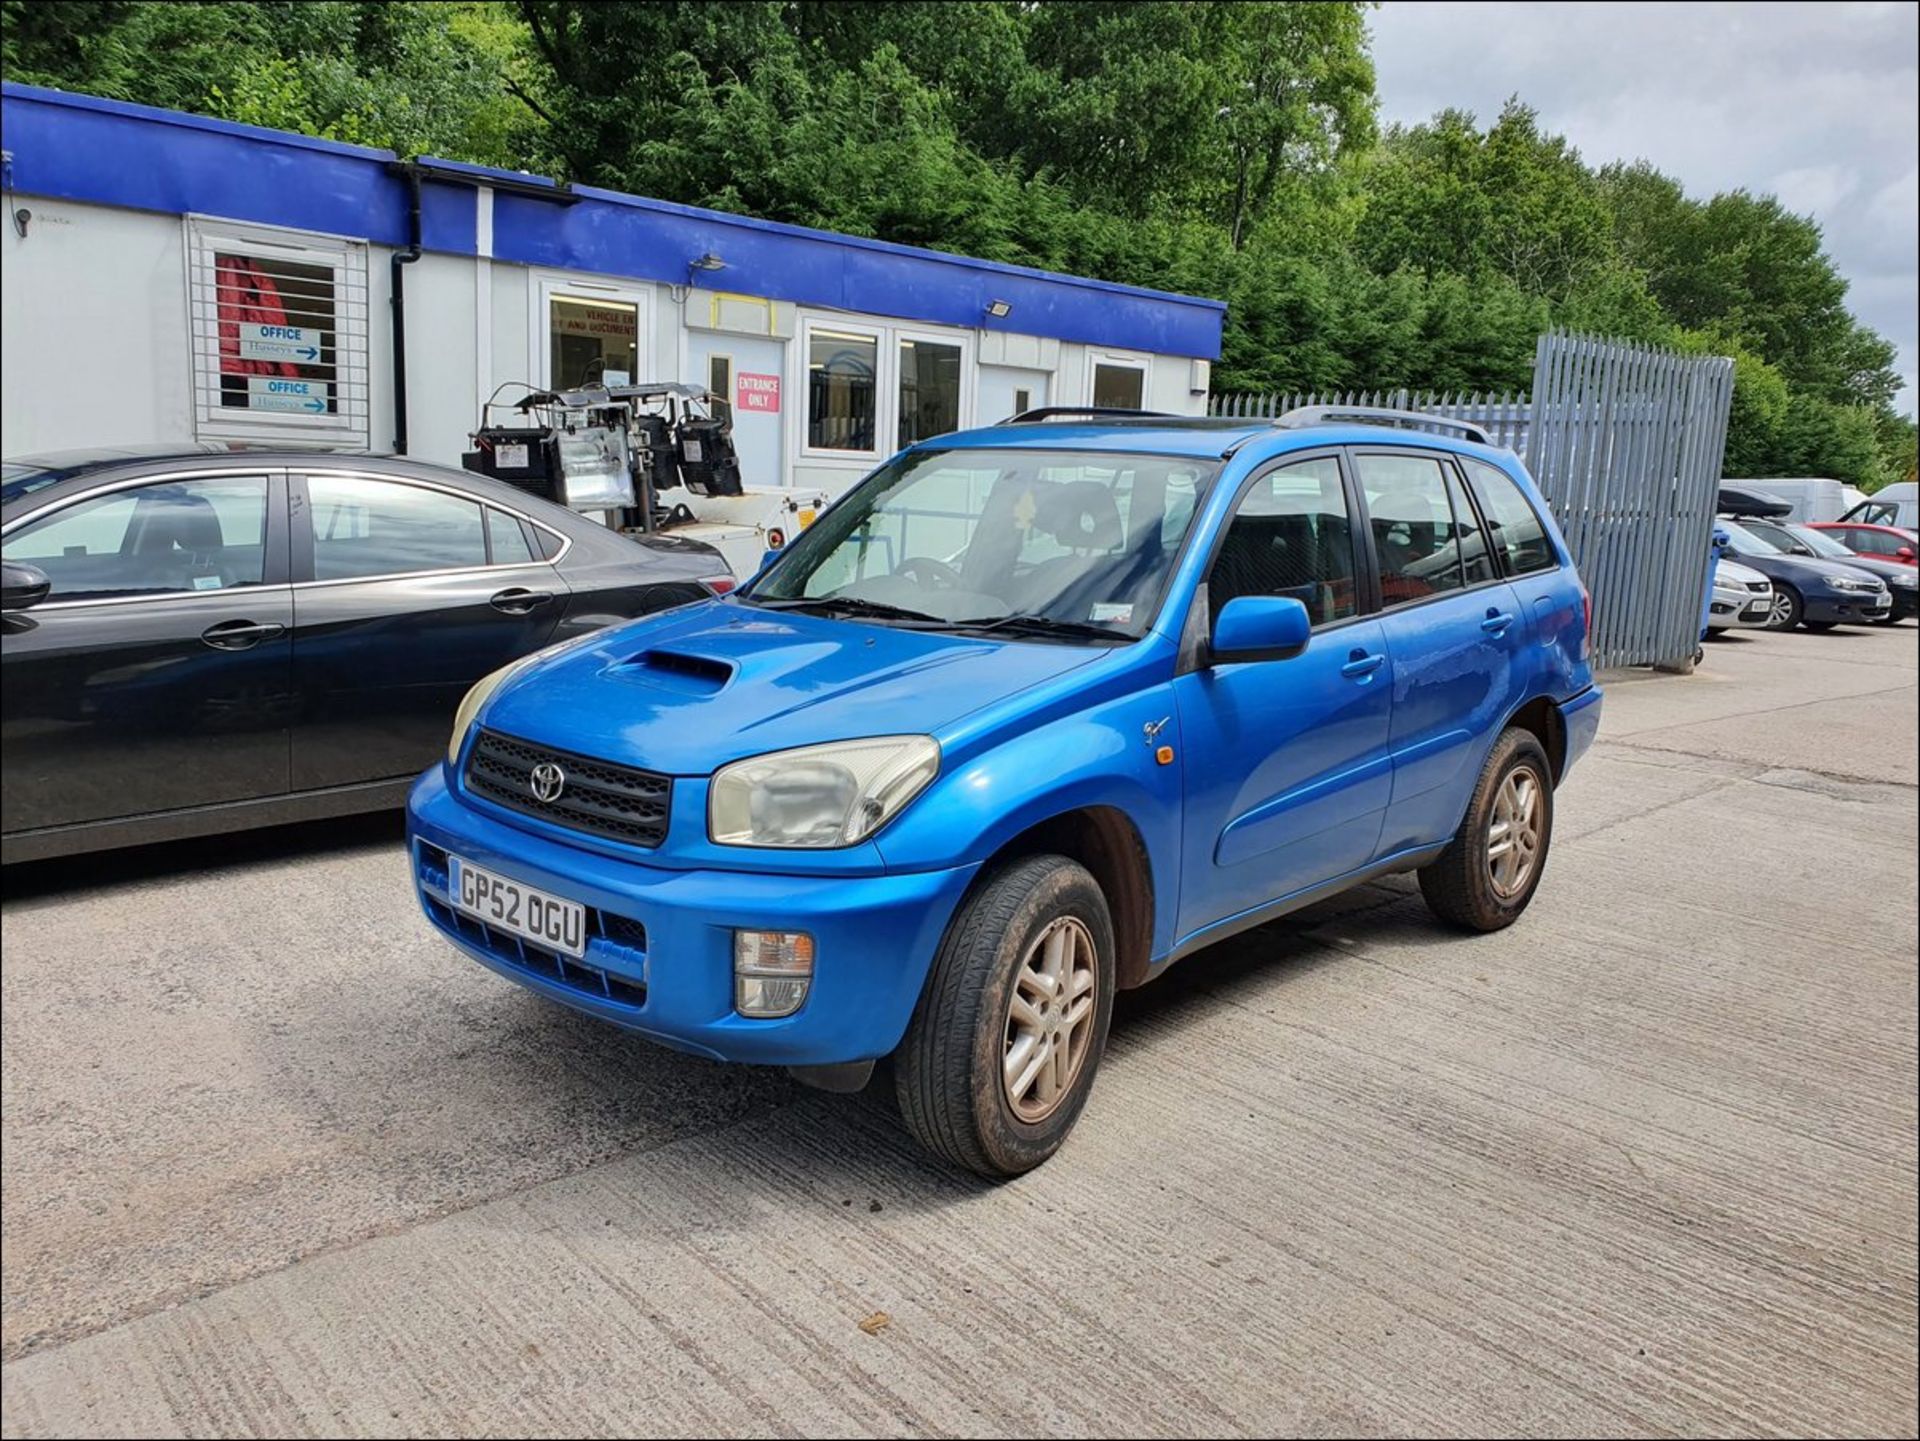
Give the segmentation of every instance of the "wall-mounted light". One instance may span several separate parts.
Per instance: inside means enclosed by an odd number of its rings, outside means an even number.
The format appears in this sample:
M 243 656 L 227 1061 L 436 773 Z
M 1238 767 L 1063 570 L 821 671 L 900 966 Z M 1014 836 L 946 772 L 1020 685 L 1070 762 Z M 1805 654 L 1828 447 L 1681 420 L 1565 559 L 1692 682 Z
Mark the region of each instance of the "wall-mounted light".
M 1003 318 L 1010 314 L 1012 308 L 1011 303 L 1000 299 L 993 299 L 988 302 L 985 308 L 986 316 L 997 319 Z
M 714 272 L 725 268 L 725 262 L 714 252 L 709 251 L 689 262 L 689 272 Z

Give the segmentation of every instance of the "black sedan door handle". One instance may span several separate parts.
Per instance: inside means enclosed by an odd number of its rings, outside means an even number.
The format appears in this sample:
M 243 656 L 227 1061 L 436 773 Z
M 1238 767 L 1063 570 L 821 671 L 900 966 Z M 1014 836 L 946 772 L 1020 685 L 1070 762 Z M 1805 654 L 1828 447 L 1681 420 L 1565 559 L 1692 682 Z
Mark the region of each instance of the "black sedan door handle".
M 554 598 L 550 592 L 535 591 L 519 587 L 510 587 L 491 596 L 488 603 L 494 608 L 504 613 L 517 615 L 526 614 L 539 607 L 550 603 Z
M 276 638 L 284 634 L 287 627 L 276 623 L 256 623 L 244 619 L 218 623 L 202 632 L 201 639 L 209 647 L 226 650 L 246 650 L 265 640 Z

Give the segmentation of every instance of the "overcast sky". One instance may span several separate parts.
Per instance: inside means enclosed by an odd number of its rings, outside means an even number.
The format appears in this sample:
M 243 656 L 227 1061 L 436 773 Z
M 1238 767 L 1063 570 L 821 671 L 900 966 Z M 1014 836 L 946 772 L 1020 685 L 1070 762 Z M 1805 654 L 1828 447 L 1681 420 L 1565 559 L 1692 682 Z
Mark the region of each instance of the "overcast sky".
M 1547 129 L 1568 136 L 1590 164 L 1646 158 L 1697 197 L 1736 187 L 1770 193 L 1822 225 L 1827 250 L 1849 282 L 1853 313 L 1898 345 L 1903 411 L 1915 408 L 1920 349 L 1917 338 L 1920 120 L 1920 7 L 1910 3 L 1528 3 L 1424 3 L 1420 0 L 1389 0 L 1371 15 L 1383 122 L 1415 122 L 1450 104 L 1473 111 L 1487 124 L 1514 92 L 1538 110 Z

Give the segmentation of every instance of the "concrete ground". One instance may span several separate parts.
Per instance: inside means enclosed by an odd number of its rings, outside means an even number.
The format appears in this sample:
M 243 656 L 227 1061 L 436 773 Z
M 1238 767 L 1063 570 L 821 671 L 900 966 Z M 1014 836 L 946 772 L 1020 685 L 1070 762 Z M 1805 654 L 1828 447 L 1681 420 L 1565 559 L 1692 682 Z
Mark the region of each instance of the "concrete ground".
M 1615 677 L 1601 742 L 1563 789 L 1548 876 L 1524 922 L 1488 939 L 1436 931 L 1408 879 L 1378 884 L 1217 948 L 1122 1003 L 1096 1093 L 1068 1148 L 1031 1177 L 994 1187 L 928 1162 L 880 1094 L 844 1099 L 665 1053 L 547 1005 L 453 955 L 417 918 L 390 820 L 10 870 L 4 912 L 4 1435 L 760 1434 L 1914 1434 L 1916 1419 L 1916 642 L 1912 628 L 1724 639 L 1694 677 Z

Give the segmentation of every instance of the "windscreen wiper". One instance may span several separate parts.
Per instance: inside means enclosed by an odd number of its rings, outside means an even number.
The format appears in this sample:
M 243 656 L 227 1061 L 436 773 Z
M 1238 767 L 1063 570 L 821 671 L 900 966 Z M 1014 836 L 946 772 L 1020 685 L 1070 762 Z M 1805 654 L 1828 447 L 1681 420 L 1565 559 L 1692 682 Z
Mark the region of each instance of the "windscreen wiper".
M 1040 637 L 1071 639 L 1091 639 L 1112 642 L 1124 642 L 1133 638 L 1100 624 L 1058 618 L 1032 613 L 1015 613 L 1002 616 L 957 620 L 947 624 L 950 629 L 984 632 L 1003 632 Z
M 748 603 L 764 608 L 779 610 L 802 610 L 842 614 L 882 620 L 897 620 L 940 624 L 940 618 L 923 612 L 854 596 L 832 596 L 764 599 L 750 596 L 742 598 Z

